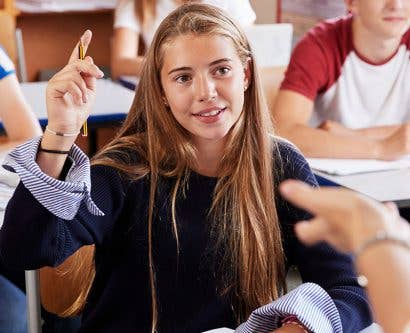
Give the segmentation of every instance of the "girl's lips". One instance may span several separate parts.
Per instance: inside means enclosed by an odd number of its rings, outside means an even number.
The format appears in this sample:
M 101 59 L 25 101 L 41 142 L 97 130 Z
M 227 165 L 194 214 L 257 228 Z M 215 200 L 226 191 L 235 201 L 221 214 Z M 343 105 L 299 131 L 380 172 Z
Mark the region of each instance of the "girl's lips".
M 195 115 L 197 116 L 214 116 L 218 114 L 221 110 L 222 109 L 215 109 L 211 111 L 202 112 L 198 114 Z
M 386 21 L 393 22 L 397 22 L 404 21 L 407 19 L 402 17 L 396 17 L 392 16 L 390 17 L 385 17 L 384 20 Z
M 212 115 L 212 114 L 220 111 L 221 110 L 227 108 L 223 106 L 215 106 L 207 108 L 195 113 L 192 114 L 195 116 L 203 116 Z
M 222 116 L 226 109 L 226 107 L 225 107 L 221 109 L 215 109 L 208 111 L 202 112 L 194 115 L 198 120 L 204 123 L 208 123 L 206 124 L 217 122 Z

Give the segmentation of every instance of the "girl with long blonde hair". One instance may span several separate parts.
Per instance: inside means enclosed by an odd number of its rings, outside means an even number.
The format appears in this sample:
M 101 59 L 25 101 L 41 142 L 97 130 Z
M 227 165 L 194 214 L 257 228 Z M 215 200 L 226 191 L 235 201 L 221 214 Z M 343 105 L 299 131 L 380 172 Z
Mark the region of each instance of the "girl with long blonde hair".
M 255 21 L 256 16 L 248 0 L 118 0 L 115 11 L 111 58 L 111 70 L 113 78 L 117 79 L 121 76 L 140 76 L 144 59 L 145 51 L 150 45 L 155 32 L 160 23 L 172 10 L 185 3 L 194 2 L 215 5 L 225 10 L 243 26 L 251 25 Z
M 90 58 L 77 61 L 75 49 L 68 65 L 50 80 L 47 90 L 49 123 L 44 135 L 11 153 L 6 164 L 19 173 L 24 184 L 18 187 L 9 205 L 0 238 L 0 255 L 10 264 L 27 269 L 59 265 L 84 245 L 95 244 L 93 269 L 79 288 L 79 294 L 86 295 L 74 307 L 83 307 L 81 332 L 200 332 L 222 326 L 234 328 L 251 316 L 237 332 L 305 332 L 357 332 L 369 323 L 369 312 L 364 294 L 356 281 L 350 259 L 323 245 L 311 248 L 304 247 L 293 237 L 293 223 L 309 215 L 285 202 L 277 193 L 277 185 L 282 179 L 296 178 L 316 187 L 316 181 L 305 160 L 293 146 L 273 136 L 269 114 L 262 94 L 256 67 L 248 41 L 238 25 L 217 7 L 199 4 L 186 4 L 173 11 L 159 26 L 148 53 L 134 101 L 128 116 L 117 137 L 93 159 L 90 178 L 88 160 L 73 143 L 90 110 L 95 93 L 95 79 L 102 75 Z M 291 264 L 297 264 L 305 283 L 286 295 L 285 272 Z M 81 38 L 87 47 L 91 37 L 89 31 Z M 80 250 L 76 260 L 85 263 Z

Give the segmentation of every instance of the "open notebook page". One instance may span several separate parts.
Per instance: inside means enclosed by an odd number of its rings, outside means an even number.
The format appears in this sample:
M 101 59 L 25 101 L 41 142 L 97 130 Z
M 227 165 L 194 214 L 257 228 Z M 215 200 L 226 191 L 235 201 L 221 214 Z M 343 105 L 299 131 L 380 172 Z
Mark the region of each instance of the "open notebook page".
M 314 158 L 307 158 L 308 162 L 312 169 L 317 170 L 332 175 L 342 176 L 347 175 L 363 173 L 382 171 L 410 168 L 410 154 L 400 159 L 393 161 L 387 161 L 367 159 L 336 159 Z

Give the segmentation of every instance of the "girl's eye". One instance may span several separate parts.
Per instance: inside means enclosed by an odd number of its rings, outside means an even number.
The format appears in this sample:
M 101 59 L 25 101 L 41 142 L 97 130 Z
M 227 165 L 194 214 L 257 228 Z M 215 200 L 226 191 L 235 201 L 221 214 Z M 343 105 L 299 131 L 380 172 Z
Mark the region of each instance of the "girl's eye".
M 217 69 L 216 73 L 219 75 L 225 75 L 229 73 L 230 72 L 230 68 L 226 67 L 221 67 Z
M 177 77 L 176 77 L 175 81 L 178 83 L 185 83 L 189 81 L 190 81 L 191 77 L 188 75 L 181 75 Z

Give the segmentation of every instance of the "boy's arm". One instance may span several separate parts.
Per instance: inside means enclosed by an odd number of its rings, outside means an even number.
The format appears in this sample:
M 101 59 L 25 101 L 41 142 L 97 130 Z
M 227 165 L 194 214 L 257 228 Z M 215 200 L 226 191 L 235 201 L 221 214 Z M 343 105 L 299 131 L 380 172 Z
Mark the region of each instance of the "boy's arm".
M 334 133 L 318 128 L 312 128 L 307 124 L 313 111 L 313 101 L 309 99 L 301 94 L 287 90 L 281 90 L 278 95 L 273 112 L 277 133 L 282 136 L 288 139 L 298 146 L 307 157 L 351 158 L 379 158 L 380 154 L 379 149 L 379 144 L 374 140 L 359 136 L 351 137 Z
M 370 127 L 366 128 L 354 129 L 348 128 L 337 122 L 329 120 L 326 120 L 319 126 L 320 128 L 333 133 L 347 135 L 364 136 L 373 139 L 384 139 L 390 136 L 395 132 L 401 127 L 410 124 L 400 124 L 381 126 Z
M 313 128 L 308 125 L 309 119 L 313 111 L 313 101 L 299 93 L 288 90 L 281 90 L 278 95 L 273 109 L 273 113 L 277 134 L 288 139 L 298 146 L 305 155 L 309 157 L 344 158 L 365 158 L 374 159 L 393 160 L 410 153 L 410 125 L 404 125 L 395 130 L 393 128 L 385 130 L 387 137 L 379 138 L 366 135 L 366 131 L 355 131 L 355 135 L 350 136 L 338 131 L 330 131 L 325 128 Z M 375 127 L 374 132 L 378 133 Z

